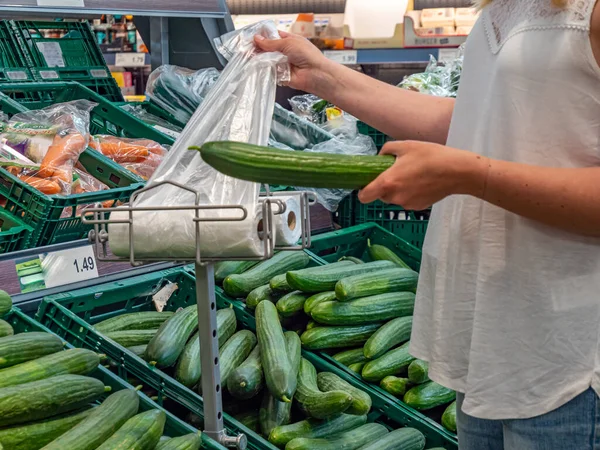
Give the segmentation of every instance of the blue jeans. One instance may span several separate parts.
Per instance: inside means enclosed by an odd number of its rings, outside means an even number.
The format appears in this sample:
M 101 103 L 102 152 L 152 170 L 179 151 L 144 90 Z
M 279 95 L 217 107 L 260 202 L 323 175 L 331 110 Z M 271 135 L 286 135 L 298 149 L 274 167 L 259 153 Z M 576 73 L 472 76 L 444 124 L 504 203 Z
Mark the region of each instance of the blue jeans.
M 461 408 L 464 398 L 463 394 L 457 394 L 457 419 L 459 450 L 600 450 L 600 402 L 597 394 L 590 388 L 560 408 L 540 416 L 528 419 L 502 420 L 487 420 L 475 418 L 462 413 Z

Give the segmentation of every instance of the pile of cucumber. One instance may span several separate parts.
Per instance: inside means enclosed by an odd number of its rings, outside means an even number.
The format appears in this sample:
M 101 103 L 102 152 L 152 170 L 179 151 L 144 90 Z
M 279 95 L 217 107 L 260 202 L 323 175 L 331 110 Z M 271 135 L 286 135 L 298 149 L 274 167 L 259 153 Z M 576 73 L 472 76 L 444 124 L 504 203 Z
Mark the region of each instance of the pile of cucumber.
M 200 436 L 193 435 L 176 438 L 160 443 L 166 418 L 165 413 L 159 410 L 149 410 L 138 414 L 139 398 L 137 391 L 125 389 L 114 393 L 97 405 L 110 389 L 101 381 L 88 375 L 97 370 L 102 356 L 85 349 L 65 349 L 62 340 L 53 334 L 42 332 L 30 332 L 0 337 L 0 448 L 7 450 L 90 450 L 94 449 L 111 450 L 118 448 L 147 450 L 160 449 L 200 449 Z
M 12 308 L 12 300 L 9 294 L 2 290 L 0 290 L 0 338 L 6 336 L 14 335 L 14 331 L 12 327 L 9 323 L 2 319 L 5 315 L 9 313 Z
M 427 363 L 413 358 L 408 351 L 418 274 L 389 248 L 368 242 L 369 263 L 353 257 L 347 257 L 327 266 L 307 267 L 310 261 L 300 252 L 281 252 L 275 262 L 271 260 L 252 265 L 247 262 L 223 262 L 215 272 L 216 283 L 222 282 L 224 291 L 232 297 L 245 297 L 246 306 L 254 310 L 261 301 L 273 302 L 282 323 L 287 329 L 300 330 L 302 346 L 308 350 L 334 352 L 333 359 L 360 375 L 367 382 L 374 383 L 419 411 L 426 411 L 450 404 L 442 418 L 442 425 L 452 432 L 456 432 L 455 417 L 455 392 L 429 380 Z

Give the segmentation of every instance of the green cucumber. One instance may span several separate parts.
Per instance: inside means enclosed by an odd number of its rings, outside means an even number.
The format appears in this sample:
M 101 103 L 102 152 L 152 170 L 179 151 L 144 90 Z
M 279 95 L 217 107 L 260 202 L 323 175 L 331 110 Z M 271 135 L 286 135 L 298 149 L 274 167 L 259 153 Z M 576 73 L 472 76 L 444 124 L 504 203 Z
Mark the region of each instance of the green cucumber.
M 0 427 L 39 420 L 80 408 L 102 396 L 105 391 L 103 383 L 93 378 L 77 375 L 61 375 L 55 377 L 0 389 Z
M 323 438 L 333 436 L 345 431 L 357 428 L 365 424 L 367 420 L 367 416 L 361 416 L 346 414 L 343 413 L 339 415 L 326 420 L 308 419 L 288 425 L 282 425 L 277 427 L 272 430 L 268 437 L 269 442 L 280 447 L 284 447 L 287 443 L 296 438 Z
M 363 347 L 339 352 L 333 355 L 332 358 L 342 365 L 348 366 L 356 363 L 367 362 L 368 358 L 364 354 Z
M 242 364 L 233 370 L 227 381 L 227 388 L 229 392 L 233 397 L 244 400 L 256 396 L 262 388 L 264 383 L 264 378 L 260 356 L 260 347 L 256 346 Z
M 380 387 L 392 395 L 400 397 L 402 398 L 407 391 L 410 385 L 410 381 L 406 378 L 401 378 L 394 376 L 387 376 L 380 381 Z
M 119 429 L 126 421 L 137 413 L 139 405 L 139 397 L 136 390 L 125 389 L 112 394 L 85 419 L 74 427 L 43 448 L 43 450 L 91 450 L 95 449 L 103 443 Z
M 330 291 L 326 292 L 322 292 L 311 296 L 307 298 L 304 304 L 304 313 L 309 314 L 315 306 L 321 303 L 335 300 L 336 296 L 335 291 Z
M 414 310 L 415 294 L 408 292 L 395 292 L 391 293 L 381 294 L 357 299 L 350 302 L 340 302 L 336 301 L 320 303 L 313 308 L 311 312 L 311 317 L 316 321 L 325 325 L 363 325 L 373 323 L 387 321 L 399 317 L 411 316 Z
M 387 376 L 392 375 L 397 375 L 405 369 L 416 359 L 409 354 L 409 343 L 407 342 L 401 346 L 386 353 L 382 356 L 374 360 L 368 362 L 364 367 L 362 371 L 362 376 L 366 381 L 375 382 L 377 383 Z
M 338 327 L 319 327 L 313 328 L 304 332 L 301 337 L 303 347 L 310 350 L 315 350 L 337 348 L 342 348 L 350 346 L 355 346 L 364 344 L 367 340 L 382 324 L 368 324 L 370 325 Z
M 307 360 L 302 357 L 298 377 L 298 385 L 295 398 L 302 406 L 303 410 L 311 417 L 318 419 L 322 419 L 336 415 L 345 411 L 350 407 L 353 401 L 353 397 L 347 392 L 340 390 L 333 390 L 326 392 L 322 392 L 319 388 L 317 382 L 317 373 L 315 367 Z
M 291 402 L 282 402 L 274 398 L 270 392 L 266 389 L 259 413 L 259 420 L 261 432 L 268 437 L 272 429 L 281 425 L 288 424 L 290 420 L 292 404 Z M 288 331 L 283 334 L 286 340 L 286 348 L 288 357 L 293 373 L 298 374 L 301 361 L 301 344 L 299 336 L 294 332 Z
M 373 334 L 366 342 L 363 349 L 365 358 L 374 359 L 378 358 L 384 354 L 389 350 L 409 340 L 411 335 L 413 319 L 411 315 L 394 319 L 386 323 Z
M 227 276 L 237 274 L 241 274 L 245 272 L 256 265 L 259 261 L 222 261 L 215 264 L 214 269 L 214 275 L 216 284 L 221 284 Z
M 7 322 L 1 319 L 0 320 L 0 338 L 14 335 L 14 330 L 12 326 Z
M 261 262 L 242 274 L 236 274 L 227 276 L 223 283 L 223 287 L 226 293 L 235 298 L 245 297 L 255 288 L 268 284 L 271 279 L 275 276 L 286 272 L 290 270 L 301 269 L 307 266 L 311 262 L 309 257 L 304 251 L 282 251 L 277 253 L 271 258 Z
M 41 332 L 28 332 L 6 337 L 0 339 L 0 369 L 6 368 L 50 354 L 58 352 L 63 350 L 64 344 L 62 340 L 57 336 L 49 333 Z
M 292 317 L 299 313 L 303 311 L 305 301 L 309 297 L 301 291 L 293 291 L 283 296 L 277 301 L 276 306 L 277 310 L 282 317 L 287 318 Z
M 298 270 L 292 270 L 287 273 L 287 279 L 288 283 L 293 289 L 311 293 L 316 293 L 335 290 L 336 283 L 343 278 L 364 273 L 372 273 L 389 268 L 394 267 L 394 263 L 387 261 L 379 261 L 362 264 L 356 264 L 344 261 L 344 262 L 333 264 L 343 264 L 343 266 L 337 266 L 336 269 L 313 268 Z
M 403 402 L 411 407 L 420 411 L 426 410 L 450 403 L 456 399 L 456 393 L 452 390 L 432 381 L 430 381 L 423 384 L 418 385 L 410 389 L 404 396 Z
M 407 264 L 394 252 L 388 248 L 382 245 L 374 244 L 372 246 L 370 239 L 368 239 L 368 252 L 370 257 L 373 261 L 380 260 L 385 260 L 393 262 L 399 267 L 408 269 L 412 268 Z
M 160 368 L 169 367 L 176 363 L 191 335 L 198 326 L 198 312 L 197 305 L 193 304 L 178 312 L 162 324 L 150 341 L 146 350 L 145 359 Z
M 334 435 L 328 439 L 320 438 L 296 438 L 292 440 L 286 445 L 285 450 L 355 450 L 367 444 L 375 441 L 389 433 L 387 428 L 384 425 L 376 423 L 368 423 L 357 428 Z
M 105 333 L 104 336 L 125 347 L 130 347 L 140 345 L 147 345 L 154 337 L 158 330 L 156 328 L 151 330 L 127 330 Z
M 360 415 L 368 414 L 372 405 L 371 397 L 364 391 L 355 387 L 335 374 L 330 372 L 322 372 L 317 375 L 317 384 L 319 389 L 324 392 L 335 391 L 343 391 L 352 396 L 352 402 L 349 408 L 345 411 L 347 414 Z
M 164 442 L 160 442 L 155 448 L 155 450 L 199 450 L 202 444 L 202 440 L 200 432 L 196 433 L 192 433 L 177 437 L 172 438 Z
M 113 450 L 122 449 L 153 450 L 161 437 L 163 432 L 166 420 L 166 415 L 164 411 L 158 410 L 148 410 L 132 417 L 107 440 L 103 444 L 98 447 L 98 450 Z
M 269 284 L 265 284 L 267 285 L 260 286 L 252 290 L 248 295 L 245 302 L 247 307 L 254 309 L 260 302 L 264 300 L 269 301 L 275 303 L 277 298 Z
M 105 320 L 94 325 L 94 328 L 101 333 L 107 333 L 116 331 L 131 330 L 157 329 L 169 318 L 175 313 L 171 312 L 155 312 L 150 311 L 148 312 L 141 312 L 125 314 Z
M 257 411 L 252 410 L 250 411 L 246 411 L 242 413 L 237 414 L 233 416 L 235 419 L 248 428 L 252 431 L 259 433 L 260 431 L 259 419 L 259 415 Z
M 381 156 L 352 155 L 309 152 L 295 152 L 238 142 L 211 142 L 203 144 L 201 148 L 189 147 L 201 152 L 202 158 L 205 162 L 223 174 L 244 180 L 267 184 L 301 186 L 312 188 L 335 188 L 356 190 L 364 187 L 393 165 L 395 157 L 389 155 Z
M 175 370 L 175 379 L 190 389 L 197 384 L 201 376 L 200 349 L 200 342 L 198 333 L 195 333 L 185 346 L 183 351 L 177 362 Z M 230 308 L 225 308 L 216 312 L 218 342 L 220 347 L 236 332 L 237 322 L 235 312 Z
M 26 424 L 0 430 L 0 443 L 5 449 L 20 450 L 38 450 L 57 438 L 81 422 L 91 414 L 93 409 L 89 408 L 82 411 L 53 418 L 43 421 Z
M 348 368 L 350 370 L 355 373 L 360 375 L 362 371 L 362 370 L 366 364 L 366 361 L 363 362 L 355 363 L 349 365 Z
M 59 352 L 14 366 L 0 370 L 0 388 L 27 383 L 60 375 L 67 374 L 86 375 L 94 371 L 98 366 L 100 362 L 100 358 L 95 352 L 84 349 L 70 349 L 68 350 Z
M 346 277 L 337 282 L 335 286 L 336 298 L 340 301 L 347 301 L 363 297 L 368 297 L 386 293 L 410 291 L 416 289 L 418 278 L 418 274 L 410 269 L 398 268 L 391 268 L 372 273 L 362 274 Z
M 428 374 L 429 367 L 429 363 L 422 360 L 417 359 L 408 366 L 408 378 L 412 384 L 421 384 L 426 382 L 430 380 Z
M 139 357 L 143 359 L 147 346 L 142 344 L 143 345 L 139 345 L 128 347 L 127 346 L 127 350 Z
M 221 385 L 227 387 L 228 379 L 235 369 L 246 360 L 256 345 L 257 341 L 256 335 L 252 332 L 248 330 L 240 330 L 233 335 L 223 346 L 220 350 L 220 363 Z
M 1 317 L 7 314 L 12 308 L 12 301 L 11 297 L 8 293 L 3 290 L 0 290 L 0 317 Z
M 451 432 L 456 433 L 457 429 L 456 420 L 456 401 L 453 401 L 446 409 L 442 415 L 441 422 L 442 426 Z M 0 442 L 2 442 L 1 439 L 0 437 Z
M 337 261 L 350 261 L 356 264 L 364 264 L 364 261 L 358 258 L 351 256 L 343 256 Z
M 381 438 L 359 448 L 359 450 L 394 450 L 398 449 L 407 450 L 423 450 L 425 447 L 426 440 L 424 435 L 417 429 L 407 427 L 394 430 Z
M 318 326 L 320 325 L 315 321 L 311 319 L 310 319 L 306 325 L 305 330 L 309 330 Z
M 292 397 L 296 388 L 297 377 L 293 370 L 288 357 L 286 347 L 286 340 L 279 319 L 277 310 L 274 304 L 267 301 L 264 301 L 258 304 L 255 314 L 256 328 L 265 378 L 267 387 L 273 396 L 277 399 L 284 402 L 291 402 Z
M 282 293 L 286 293 L 292 290 L 287 281 L 286 273 L 283 273 L 272 278 L 269 283 L 270 288 L 273 292 Z

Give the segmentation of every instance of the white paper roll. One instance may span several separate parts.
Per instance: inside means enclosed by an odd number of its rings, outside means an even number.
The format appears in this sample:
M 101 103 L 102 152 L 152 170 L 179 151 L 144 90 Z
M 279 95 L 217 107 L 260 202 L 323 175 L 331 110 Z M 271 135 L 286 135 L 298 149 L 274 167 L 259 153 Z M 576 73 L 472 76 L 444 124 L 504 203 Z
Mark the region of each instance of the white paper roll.
M 284 213 L 274 215 L 274 223 L 277 245 L 295 245 L 301 237 L 302 230 L 301 223 L 301 211 L 298 196 L 280 197 L 278 196 L 273 198 L 279 200 L 286 204 L 286 209 Z M 277 207 L 274 203 L 273 206 L 273 210 L 276 211 Z
M 196 254 L 196 229 L 194 220 L 195 212 L 191 210 L 173 210 L 169 211 L 138 211 L 133 213 L 133 234 L 135 259 L 171 257 L 186 259 L 194 259 Z M 248 217 L 243 221 L 211 222 L 200 222 L 201 257 L 256 257 L 264 255 L 264 244 L 262 238 L 262 209 L 258 207 L 248 211 Z M 129 225 L 111 223 L 108 229 L 110 249 L 117 257 L 130 257 Z M 230 217 L 240 216 L 241 212 L 237 210 L 223 210 L 221 211 L 200 211 L 200 217 Z M 111 220 L 128 220 L 129 212 L 115 211 L 111 215 Z

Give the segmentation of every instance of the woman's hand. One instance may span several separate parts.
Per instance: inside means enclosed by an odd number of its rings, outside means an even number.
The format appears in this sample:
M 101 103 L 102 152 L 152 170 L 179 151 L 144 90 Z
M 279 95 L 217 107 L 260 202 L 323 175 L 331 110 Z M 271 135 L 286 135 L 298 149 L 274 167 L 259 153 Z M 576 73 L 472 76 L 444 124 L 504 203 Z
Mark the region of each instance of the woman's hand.
M 289 83 L 290 87 L 308 92 L 315 93 L 328 89 L 325 85 L 329 82 L 329 75 L 332 63 L 323 55 L 321 51 L 306 39 L 290 33 L 280 32 L 281 39 L 270 40 L 259 35 L 255 36 L 256 45 L 262 50 L 266 52 L 278 52 L 283 53 L 287 57 L 291 67 L 291 79 Z
M 383 148 L 380 154 L 391 154 L 397 157 L 393 166 L 358 193 L 361 203 L 369 203 L 379 199 L 387 203 L 396 204 L 410 210 L 423 210 L 450 195 L 457 194 L 467 194 L 482 198 L 484 193 L 488 168 L 488 162 L 486 158 L 471 152 L 460 150 L 437 144 L 414 141 L 398 141 L 387 143 Z

